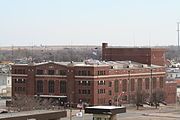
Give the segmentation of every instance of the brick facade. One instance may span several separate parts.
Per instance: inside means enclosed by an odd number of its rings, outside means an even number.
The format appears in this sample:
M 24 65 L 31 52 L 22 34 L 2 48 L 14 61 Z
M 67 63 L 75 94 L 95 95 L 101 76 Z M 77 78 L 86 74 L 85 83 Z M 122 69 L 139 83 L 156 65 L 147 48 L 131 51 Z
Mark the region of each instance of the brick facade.
M 164 66 L 165 62 L 165 49 L 161 48 L 127 48 L 113 47 L 109 47 L 107 43 L 102 43 L 102 59 L 108 61 L 120 61 L 129 60 L 141 63 L 150 65 L 152 64 L 157 65 Z
M 121 102 L 127 103 L 131 101 L 130 97 L 134 96 L 137 90 L 144 91 L 150 94 L 155 90 L 160 89 L 164 91 L 165 85 L 165 68 L 158 66 L 150 66 L 142 64 L 129 63 L 129 61 L 125 61 L 121 63 L 113 61 L 115 62 L 104 62 L 92 64 L 81 62 L 83 63 L 72 63 L 54 62 L 50 62 L 34 64 L 28 64 L 24 65 L 16 64 L 12 66 L 12 86 L 13 96 L 17 94 L 29 95 L 31 96 L 38 95 L 67 96 L 67 100 L 74 103 L 79 103 L 80 99 L 81 100 L 90 104 L 97 105 L 103 105 L 108 104 L 110 100 L 115 105 L 117 100 Z
M 165 85 L 166 100 L 167 103 L 172 103 L 170 104 L 176 103 L 176 98 L 177 94 L 176 90 L 177 92 L 177 83 L 173 81 L 167 81 Z

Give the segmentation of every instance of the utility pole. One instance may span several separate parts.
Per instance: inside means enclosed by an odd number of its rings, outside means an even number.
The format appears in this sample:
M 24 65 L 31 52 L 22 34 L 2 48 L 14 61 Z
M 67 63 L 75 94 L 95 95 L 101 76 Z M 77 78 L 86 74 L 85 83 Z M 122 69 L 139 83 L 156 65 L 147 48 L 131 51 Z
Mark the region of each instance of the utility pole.
M 179 48 L 179 30 L 180 32 L 179 27 L 180 22 L 177 22 L 177 26 L 178 38 L 178 50 Z

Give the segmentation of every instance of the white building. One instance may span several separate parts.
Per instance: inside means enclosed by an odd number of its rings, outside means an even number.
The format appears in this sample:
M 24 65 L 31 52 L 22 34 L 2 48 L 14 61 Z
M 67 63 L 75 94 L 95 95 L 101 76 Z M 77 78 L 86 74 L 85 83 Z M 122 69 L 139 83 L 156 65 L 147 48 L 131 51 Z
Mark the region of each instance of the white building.
M 11 95 L 11 89 L 12 85 L 11 78 L 11 66 L 7 64 L 0 64 L 0 96 L 3 97 L 10 97 Z
M 178 68 L 168 68 L 166 69 L 167 75 L 167 79 L 176 80 L 174 79 L 179 79 L 180 77 L 180 69 Z

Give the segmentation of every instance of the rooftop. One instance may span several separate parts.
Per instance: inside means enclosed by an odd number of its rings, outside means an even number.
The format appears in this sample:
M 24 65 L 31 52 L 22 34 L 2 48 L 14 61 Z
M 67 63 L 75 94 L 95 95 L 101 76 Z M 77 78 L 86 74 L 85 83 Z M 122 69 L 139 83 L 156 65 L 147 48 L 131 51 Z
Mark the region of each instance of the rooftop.
M 5 118 L 3 119 L 8 118 L 12 118 L 16 117 L 27 116 L 31 115 L 32 117 L 32 115 L 45 114 L 53 113 L 60 112 L 60 111 L 46 110 L 34 110 L 30 111 L 26 111 L 20 112 L 4 113 L 0 115 L 0 119 L 1 119 Z
M 92 67 L 108 67 L 108 66 L 112 68 L 110 69 L 117 69 L 132 68 L 154 68 L 161 67 L 163 66 L 154 65 L 150 65 L 150 66 L 146 64 L 143 64 L 131 61 L 102 61 L 90 59 L 89 59 L 87 60 L 86 60 L 82 62 L 56 62 L 51 61 L 47 62 L 38 63 L 22 64 L 14 64 L 17 65 L 30 65 L 35 66 L 42 65 L 50 63 L 52 63 L 65 66 L 77 66 Z

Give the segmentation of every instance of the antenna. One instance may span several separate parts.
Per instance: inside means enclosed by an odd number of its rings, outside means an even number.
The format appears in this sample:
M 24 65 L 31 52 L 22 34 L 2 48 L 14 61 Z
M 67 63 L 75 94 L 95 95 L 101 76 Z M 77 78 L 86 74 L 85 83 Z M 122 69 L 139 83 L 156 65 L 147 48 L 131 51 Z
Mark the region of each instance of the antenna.
M 149 33 L 149 49 L 151 46 L 151 33 Z
M 135 33 L 133 33 L 133 39 L 134 46 L 135 48 L 136 44 L 135 41 L 136 43 L 135 38 Z
M 179 48 L 179 30 L 180 32 L 179 27 L 180 22 L 177 22 L 177 26 L 178 38 L 178 50 Z
M 70 60 L 72 63 L 72 40 L 70 40 Z
M 32 53 L 32 59 L 31 61 L 33 64 L 34 60 L 34 45 L 32 40 L 32 49 L 31 47 Z
M 12 44 L 11 49 L 11 57 L 13 58 L 11 58 L 13 62 L 14 60 L 14 46 Z

